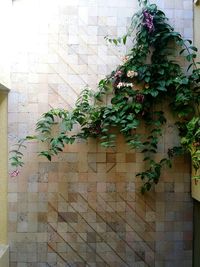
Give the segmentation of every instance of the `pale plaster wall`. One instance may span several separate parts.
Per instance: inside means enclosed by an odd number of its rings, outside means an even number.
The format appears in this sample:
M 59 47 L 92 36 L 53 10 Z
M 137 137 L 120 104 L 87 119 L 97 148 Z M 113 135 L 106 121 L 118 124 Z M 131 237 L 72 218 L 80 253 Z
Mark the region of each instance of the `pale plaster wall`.
M 0 138 L 1 142 L 0 149 L 0 180 L 0 201 L 1 205 L 0 212 L 0 244 L 7 244 L 7 193 L 8 184 L 7 186 L 8 166 L 8 157 L 7 136 L 7 93 L 8 93 L 0 84 L 0 126 L 1 124 L 0 131 Z
M 9 247 L 4 245 L 0 245 L 0 267 L 9 267 Z
M 10 36 L 9 27 L 9 17 L 10 13 L 11 1 L 2 0 L 0 3 L 0 9 L 4 11 L 0 17 L 0 30 L 1 34 L 0 49 L 0 126 L 1 124 L 0 131 L 0 138 L 1 142 L 0 147 L 0 208 L 0 266 L 4 267 L 8 267 L 8 246 L 1 254 L 1 246 L 7 244 L 8 240 L 8 229 L 7 225 L 8 221 L 7 219 L 8 215 L 7 208 L 8 207 L 7 203 L 8 201 L 7 196 L 8 182 L 7 184 L 8 168 L 8 153 L 7 138 L 8 134 L 7 129 L 7 114 L 8 110 L 7 105 L 7 100 L 8 88 L 5 86 L 10 86 L 10 66 L 9 53 L 10 49 L 8 48 L 10 43 L 9 34 Z

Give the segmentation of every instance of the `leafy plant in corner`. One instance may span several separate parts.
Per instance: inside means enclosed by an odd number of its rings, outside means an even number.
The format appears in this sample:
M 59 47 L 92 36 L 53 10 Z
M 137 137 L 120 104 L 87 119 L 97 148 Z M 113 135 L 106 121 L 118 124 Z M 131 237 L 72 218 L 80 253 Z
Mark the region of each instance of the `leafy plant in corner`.
M 190 153 L 191 157 L 192 165 L 195 171 L 195 176 L 194 174 L 193 178 L 198 179 L 200 179 L 200 174 L 199 176 L 198 171 L 200 168 L 200 117 L 193 117 L 186 125 L 186 134 L 181 139 L 181 143 L 184 148 Z

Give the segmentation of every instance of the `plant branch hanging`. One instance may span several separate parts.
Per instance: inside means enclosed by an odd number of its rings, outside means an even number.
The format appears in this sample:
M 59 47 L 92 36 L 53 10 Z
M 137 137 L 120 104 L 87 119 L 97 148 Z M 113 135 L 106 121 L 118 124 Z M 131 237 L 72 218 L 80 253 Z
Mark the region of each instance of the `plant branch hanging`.
M 123 64 L 119 65 L 112 73 L 99 82 L 97 90 L 93 92 L 90 88 L 84 88 L 77 101 L 74 109 L 70 111 L 63 109 L 52 109 L 44 114 L 37 122 L 35 136 L 28 136 L 18 142 L 16 149 L 11 151 L 11 163 L 15 169 L 12 175 L 18 175 L 18 168 L 23 166 L 23 156 L 21 149 L 27 140 L 33 139 L 48 145 L 48 150 L 40 151 L 39 155 L 44 156 L 49 160 L 63 150 L 66 144 L 72 144 L 78 139 L 97 138 L 104 147 L 115 147 L 116 134 L 112 133 L 114 127 L 123 135 L 127 144 L 133 149 L 140 151 L 144 154 L 144 160 L 149 167 L 142 172 L 137 174 L 143 180 L 142 193 L 149 191 L 152 186 L 158 183 L 163 166 L 171 166 L 171 158 L 175 155 L 190 152 L 194 168 L 199 170 L 200 164 L 200 120 L 199 116 L 200 88 L 200 75 L 199 62 L 195 62 L 197 50 L 190 40 L 184 40 L 181 35 L 173 29 L 165 15 L 155 4 L 151 4 L 147 1 L 139 1 L 141 8 L 131 19 L 131 24 L 126 34 L 121 38 L 114 39 L 106 38 L 110 43 L 119 44 L 126 44 L 127 39 L 131 39 L 133 44 L 128 54 L 124 57 Z M 175 124 L 179 131 L 181 139 L 180 146 L 169 148 L 167 155 L 158 162 L 153 159 L 158 150 L 158 142 L 163 133 L 163 127 L 166 123 L 167 119 L 165 110 L 159 109 L 157 104 L 162 100 L 168 102 L 175 119 Z M 186 72 L 177 61 L 181 55 L 189 64 Z M 144 123 L 147 129 L 147 134 L 140 134 L 137 130 L 141 127 Z M 56 123 L 60 129 L 55 136 L 52 130 Z M 74 135 L 73 131 L 75 125 L 81 130 Z M 110 104 L 105 101 L 107 95 L 111 95 Z

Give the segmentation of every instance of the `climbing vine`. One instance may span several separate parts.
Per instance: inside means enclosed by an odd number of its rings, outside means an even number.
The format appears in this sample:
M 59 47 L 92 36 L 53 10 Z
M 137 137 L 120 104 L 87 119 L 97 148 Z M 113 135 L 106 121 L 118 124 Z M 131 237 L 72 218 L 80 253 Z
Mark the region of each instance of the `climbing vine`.
M 32 139 L 47 144 L 48 149 L 38 154 L 44 156 L 49 160 L 63 150 L 66 144 L 72 144 L 78 139 L 98 138 L 103 147 L 114 147 L 117 135 L 113 129 L 117 129 L 124 137 L 126 142 L 131 148 L 140 151 L 144 154 L 144 160 L 148 166 L 147 170 L 137 174 L 143 180 L 142 193 L 149 190 L 153 185 L 158 183 L 161 173 L 162 167 L 166 165 L 171 166 L 171 160 L 174 155 L 191 152 L 194 169 L 198 170 L 200 166 L 200 120 L 199 116 L 200 86 L 200 73 L 199 62 L 195 62 L 197 50 L 190 40 L 185 40 L 169 23 L 165 15 L 156 5 L 140 0 L 140 10 L 132 17 L 130 26 L 127 32 L 123 37 L 115 39 L 105 38 L 111 43 L 118 44 L 126 44 L 127 39 L 131 39 L 133 45 L 129 52 L 124 58 L 123 63 L 116 68 L 112 73 L 99 82 L 97 90 L 93 92 L 89 87 L 84 88 L 77 101 L 74 109 L 70 111 L 63 109 L 52 109 L 44 114 L 36 124 L 36 136 L 28 136 L 18 142 L 16 149 L 12 150 L 11 163 L 16 169 L 13 175 L 17 174 L 18 167 L 23 165 L 23 156 L 21 148 L 27 140 Z M 180 146 L 169 148 L 167 155 L 159 161 L 154 160 L 160 138 L 163 134 L 163 126 L 167 123 L 166 111 L 162 109 L 160 103 L 169 103 L 169 107 L 174 116 L 175 124 L 178 128 L 181 139 Z M 187 69 L 183 68 L 179 62 L 181 56 L 187 63 Z M 140 125 L 145 125 L 146 133 L 139 133 Z M 56 136 L 53 130 L 56 124 L 58 129 Z M 80 130 L 74 134 L 74 126 Z

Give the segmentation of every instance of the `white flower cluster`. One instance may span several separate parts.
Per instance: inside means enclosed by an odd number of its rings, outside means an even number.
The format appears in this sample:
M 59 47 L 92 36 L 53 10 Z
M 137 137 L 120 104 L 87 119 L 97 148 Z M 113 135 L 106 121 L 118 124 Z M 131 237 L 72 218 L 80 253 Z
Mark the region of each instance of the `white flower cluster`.
M 136 77 L 138 76 L 138 72 L 131 70 L 130 69 L 127 73 L 127 77 L 131 78 Z
M 126 61 L 128 61 L 130 57 L 128 56 L 124 56 L 126 57 L 122 58 L 122 60 L 124 64 L 128 62 Z
M 133 83 L 131 83 L 119 82 L 117 86 L 117 88 L 128 87 L 133 87 Z

